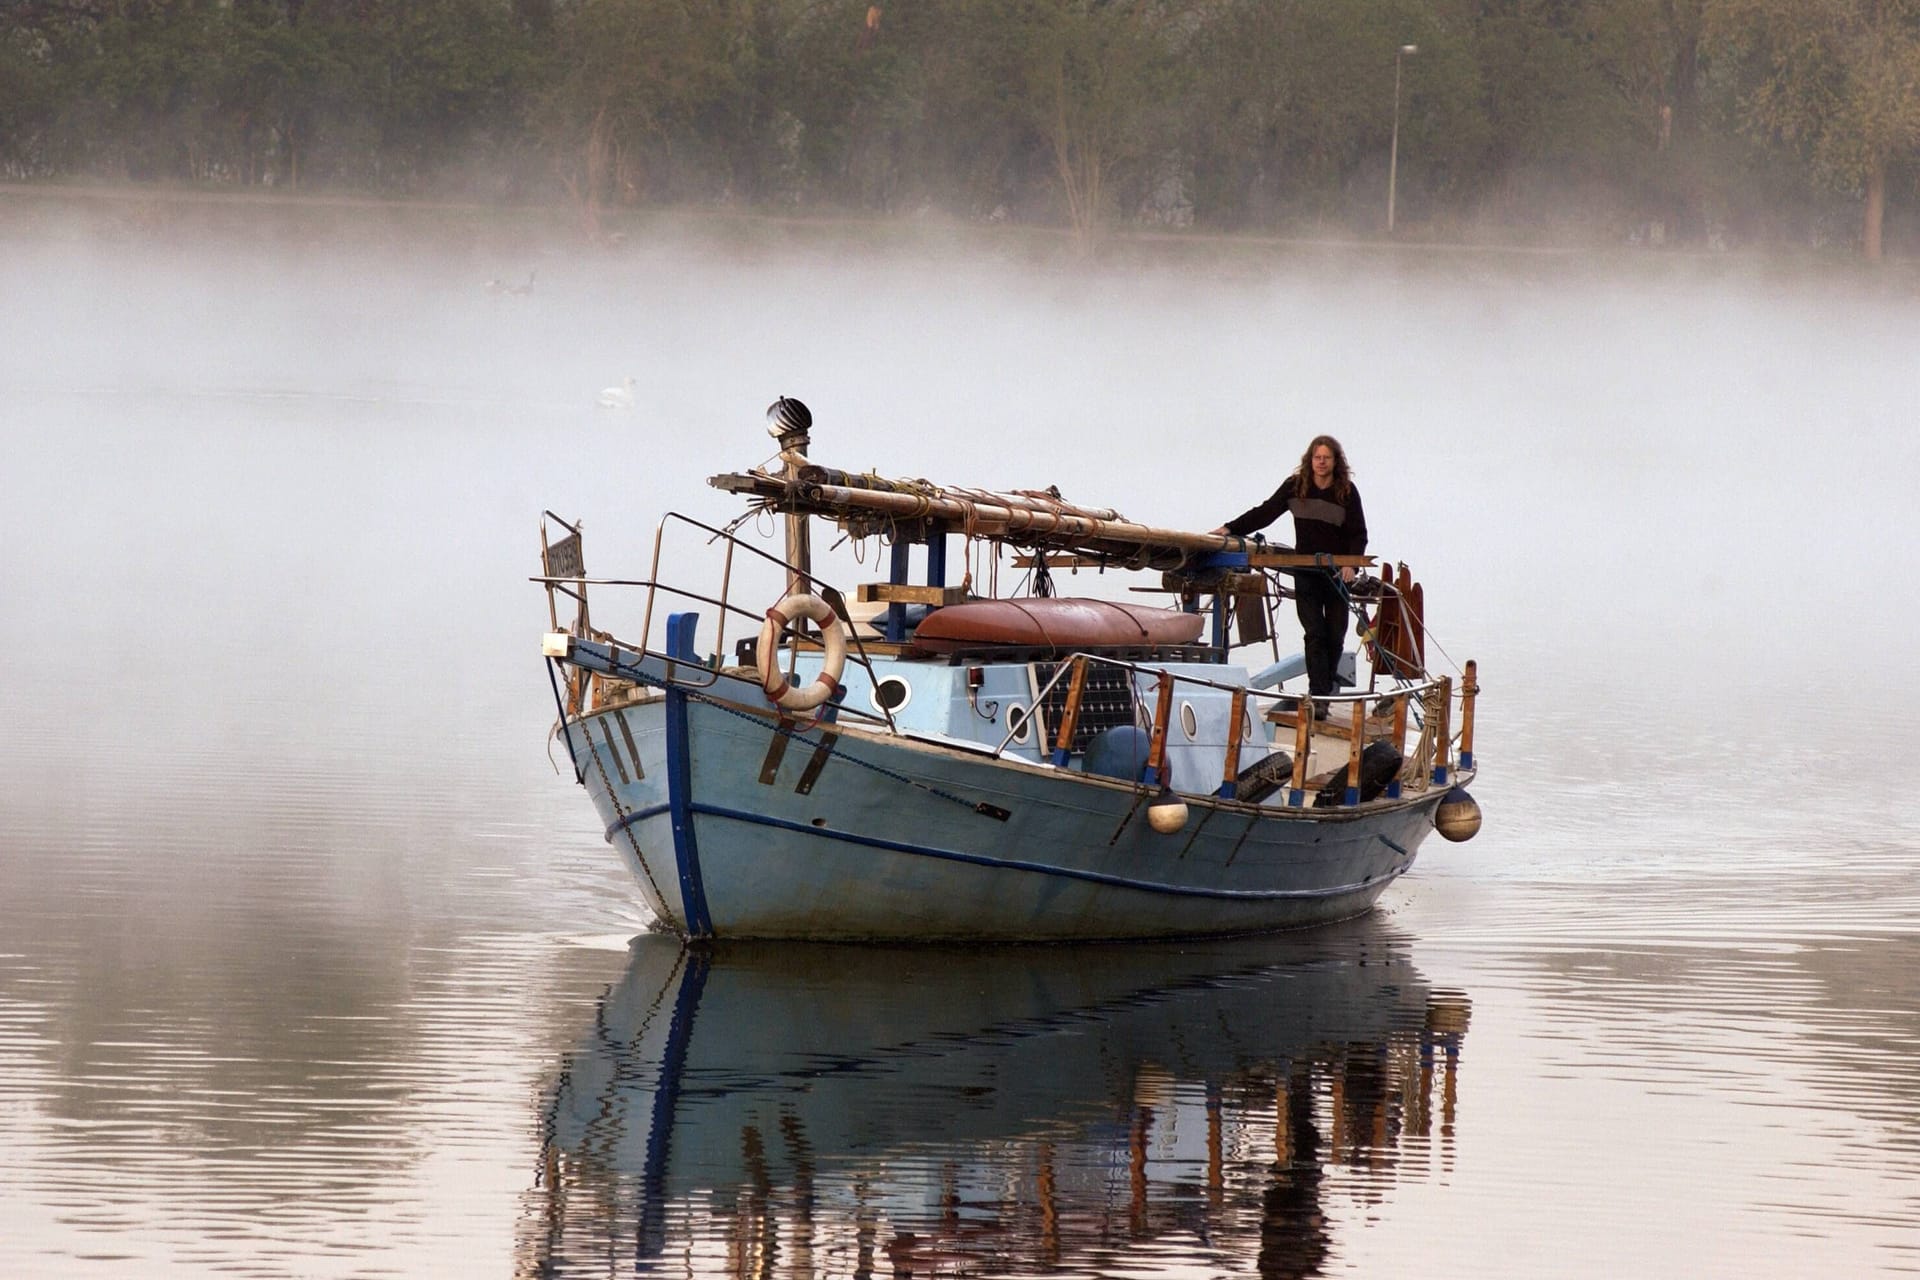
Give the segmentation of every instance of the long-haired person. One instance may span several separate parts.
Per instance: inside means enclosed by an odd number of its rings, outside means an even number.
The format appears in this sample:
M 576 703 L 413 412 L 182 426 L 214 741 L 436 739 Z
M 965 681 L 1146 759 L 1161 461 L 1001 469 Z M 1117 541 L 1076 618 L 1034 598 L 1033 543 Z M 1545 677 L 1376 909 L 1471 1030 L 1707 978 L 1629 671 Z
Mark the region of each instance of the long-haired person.
M 1310 442 L 1297 468 L 1269 498 L 1213 532 L 1243 537 L 1270 525 L 1283 514 L 1291 514 L 1295 528 L 1294 548 L 1301 553 L 1348 555 L 1364 554 L 1367 543 L 1367 527 L 1361 499 L 1342 446 L 1330 435 L 1318 435 Z M 1341 587 L 1329 574 L 1306 570 L 1295 576 L 1296 606 L 1302 629 L 1310 697 L 1331 696 L 1348 628 L 1347 602 Z M 1355 574 L 1351 568 L 1339 569 L 1341 582 L 1351 582 Z M 1316 704 L 1316 714 L 1325 717 L 1325 706 Z

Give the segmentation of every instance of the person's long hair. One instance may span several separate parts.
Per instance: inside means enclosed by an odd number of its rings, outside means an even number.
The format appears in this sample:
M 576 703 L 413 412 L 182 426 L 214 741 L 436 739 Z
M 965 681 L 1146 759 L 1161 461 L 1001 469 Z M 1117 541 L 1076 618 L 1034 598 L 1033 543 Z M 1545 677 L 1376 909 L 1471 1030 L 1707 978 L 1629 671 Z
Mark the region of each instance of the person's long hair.
M 1323 434 L 1313 438 L 1302 455 L 1295 477 L 1295 492 L 1301 494 L 1312 493 L 1314 482 L 1311 462 L 1314 451 L 1322 445 L 1328 446 L 1333 454 L 1334 462 L 1331 484 L 1336 499 L 1344 504 L 1352 492 L 1352 480 L 1347 458 L 1341 445 L 1333 436 Z

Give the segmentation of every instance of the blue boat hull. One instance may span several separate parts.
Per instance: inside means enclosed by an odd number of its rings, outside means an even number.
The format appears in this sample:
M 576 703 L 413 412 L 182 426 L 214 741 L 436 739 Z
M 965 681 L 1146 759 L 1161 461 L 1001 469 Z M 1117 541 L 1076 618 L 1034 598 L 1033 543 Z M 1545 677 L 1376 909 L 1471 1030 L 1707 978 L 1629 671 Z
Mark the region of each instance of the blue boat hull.
M 1303 927 L 1361 914 L 1410 866 L 1442 797 L 1439 789 L 1341 811 L 1256 806 L 1189 796 L 1186 826 L 1166 835 L 1150 827 L 1143 788 L 1073 770 L 1008 760 L 958 746 L 834 725 L 800 726 L 777 718 L 751 682 L 702 670 L 703 687 L 689 690 L 648 657 L 656 681 L 644 699 L 568 721 L 565 732 L 611 843 L 621 849 L 662 926 L 691 937 L 1007 941 L 1180 937 Z

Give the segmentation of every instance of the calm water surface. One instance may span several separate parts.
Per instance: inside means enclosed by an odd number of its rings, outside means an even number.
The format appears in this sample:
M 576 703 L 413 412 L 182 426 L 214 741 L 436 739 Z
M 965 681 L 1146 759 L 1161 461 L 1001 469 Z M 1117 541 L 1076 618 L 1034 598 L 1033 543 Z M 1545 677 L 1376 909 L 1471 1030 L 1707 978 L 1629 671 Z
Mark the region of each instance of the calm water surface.
M 1268 276 L 1049 273 L 942 252 L 895 265 L 784 250 L 741 263 L 689 248 L 542 257 L 531 297 L 489 296 L 485 278 L 523 278 L 528 260 L 479 245 L 369 249 L 37 240 L 5 252 L 0 557 L 0 1275 L 362 1275 L 1847 1276 L 1920 1272 L 1920 808 L 1904 778 L 1920 704 L 1908 683 L 1917 554 L 1909 349 L 1920 307 L 1909 297 L 1723 272 L 1686 279 L 1287 266 Z M 1462 847 L 1433 841 L 1371 919 L 1309 934 L 1201 945 L 979 951 L 760 947 L 691 954 L 651 934 L 582 794 L 550 763 L 533 548 L 541 508 L 587 518 L 590 552 L 637 567 L 660 508 L 728 519 L 701 479 L 763 456 L 759 409 L 782 392 L 814 404 L 822 459 L 979 485 L 1060 485 L 1154 523 L 1207 527 L 1265 495 L 1312 430 L 1334 429 L 1354 454 L 1380 548 L 1422 571 L 1440 644 L 1482 664 L 1483 835 Z M 1810 487 L 1808 449 L 1844 456 L 1845 492 Z M 631 375 L 640 411 L 596 412 L 594 393 Z

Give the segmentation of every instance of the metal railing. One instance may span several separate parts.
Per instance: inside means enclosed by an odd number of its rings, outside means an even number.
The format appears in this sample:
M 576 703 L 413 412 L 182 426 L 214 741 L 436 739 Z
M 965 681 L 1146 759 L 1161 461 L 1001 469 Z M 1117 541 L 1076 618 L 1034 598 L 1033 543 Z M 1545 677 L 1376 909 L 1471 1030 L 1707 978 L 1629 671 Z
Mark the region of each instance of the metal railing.
M 1451 676 L 1404 683 L 1397 688 L 1321 696 L 1268 692 L 1233 683 L 1081 651 L 1067 657 L 1035 694 L 1034 706 L 1038 708 L 1065 678 L 1069 683 L 1059 723 L 1051 732 L 1053 763 L 1064 766 L 1071 753 L 1087 669 L 1095 664 L 1124 669 L 1135 698 L 1141 697 L 1142 677 L 1149 677 L 1156 688 L 1144 780 L 1147 787 L 1162 785 L 1168 777 L 1167 742 L 1176 687 L 1183 684 L 1226 692 L 1230 698 L 1222 780 L 1214 795 L 1232 799 L 1239 780 L 1239 761 L 1250 721 L 1249 710 L 1264 719 L 1273 710 L 1291 710 L 1295 733 L 1288 803 L 1303 804 L 1314 724 L 1321 720 L 1315 706 L 1326 707 L 1325 724 L 1341 726 L 1349 742 L 1347 804 L 1356 804 L 1362 785 L 1362 761 L 1369 734 L 1380 719 L 1388 720 L 1386 738 L 1404 762 L 1387 789 L 1390 798 L 1397 798 L 1405 782 L 1417 789 L 1446 785 L 1457 769 L 1472 769 L 1473 707 L 1478 690 L 1476 662 L 1466 663 L 1459 691 L 1462 713 L 1457 757 L 1448 725 L 1455 691 Z M 993 751 L 999 757 L 1026 725 L 1013 723 Z M 1419 732 L 1411 755 L 1406 740 L 1409 724 Z
M 552 593 L 558 590 L 579 601 L 572 634 L 634 651 L 643 658 L 652 656 L 666 665 L 666 678 L 685 688 L 710 688 L 722 677 L 729 616 L 741 617 L 758 627 L 765 619 L 765 609 L 758 613 L 731 602 L 735 549 L 742 549 L 784 572 L 787 583 L 803 583 L 829 605 L 849 639 L 849 657 L 865 670 L 875 686 L 879 681 L 864 642 L 849 615 L 842 594 L 829 583 L 775 555 L 740 540 L 729 531 L 674 512 L 667 512 L 657 525 L 648 577 L 641 579 L 541 576 L 531 579 L 547 587 L 553 615 Z M 707 541 L 725 543 L 719 596 L 697 592 L 660 580 L 659 570 L 668 527 L 678 522 L 709 535 Z M 683 656 L 649 646 L 657 596 L 710 605 L 718 611 L 713 662 L 690 662 Z M 588 621 L 587 587 L 637 587 L 646 591 L 640 632 L 643 642 L 637 646 L 592 628 Z M 899 732 L 890 709 L 882 707 L 877 715 L 857 708 L 847 707 L 837 698 L 829 703 L 835 713 L 885 725 L 889 733 Z M 544 513 L 579 538 L 579 529 L 551 512 Z M 692 665 L 701 676 L 690 680 L 681 670 Z M 547 546 L 544 524 L 542 532 L 543 553 Z

